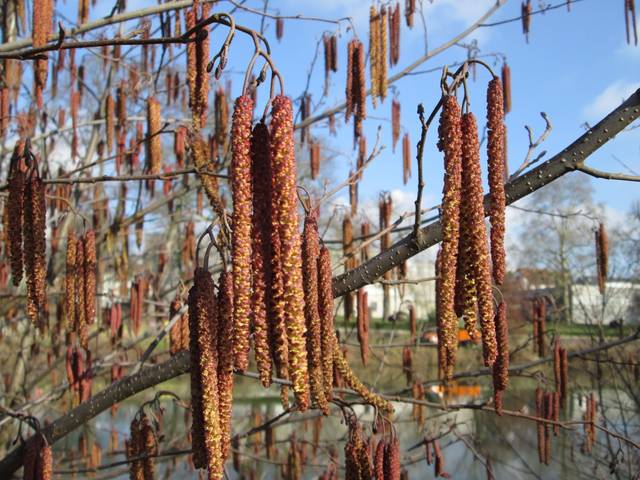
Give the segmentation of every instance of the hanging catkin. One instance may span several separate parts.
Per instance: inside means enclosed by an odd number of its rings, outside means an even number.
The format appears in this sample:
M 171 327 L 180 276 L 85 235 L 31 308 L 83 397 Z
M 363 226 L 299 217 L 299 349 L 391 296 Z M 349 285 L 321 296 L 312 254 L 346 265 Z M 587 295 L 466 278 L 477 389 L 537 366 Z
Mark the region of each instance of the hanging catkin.
M 314 180 L 318 177 L 320 168 L 320 143 L 316 140 L 312 140 L 309 144 L 309 151 L 310 165 L 311 179 Z
M 105 112 L 106 120 L 105 118 L 106 133 L 107 151 L 109 154 L 113 151 L 115 134 L 115 106 L 113 98 L 111 94 L 106 97 L 105 104 Z
M 86 278 L 84 270 L 85 268 L 85 247 L 83 239 L 79 238 L 76 245 L 76 271 L 77 275 L 76 282 L 76 295 L 75 318 L 75 322 L 74 331 L 78 334 L 80 343 L 83 348 L 88 348 L 88 330 L 86 320 L 85 295 L 84 296 Z
M 226 94 L 224 88 L 220 87 L 215 91 L 214 104 L 214 117 L 215 121 L 214 128 L 216 144 L 218 151 L 212 151 L 211 153 L 214 157 L 218 155 L 220 151 L 226 151 L 228 135 L 228 127 L 229 109 Z
M 504 185 L 504 161 L 505 157 L 504 148 L 505 143 L 503 95 L 501 80 L 495 76 L 489 83 L 487 94 L 487 131 L 488 179 L 490 194 L 491 256 L 493 267 L 493 277 L 496 285 L 502 285 L 506 269 L 504 241 L 505 229 L 505 209 L 506 201 Z
M 631 32 L 633 32 L 633 38 L 634 36 L 633 44 L 638 45 L 638 38 L 636 16 L 635 4 L 635 0 L 625 0 L 625 16 L 626 38 L 628 44 L 631 45 L 632 43 L 631 36 Z
M 25 177 L 25 167 L 23 157 L 24 142 L 20 141 L 16 143 L 10 164 L 8 180 L 8 190 L 9 190 L 7 202 L 8 222 L 8 228 L 7 232 L 13 285 L 18 286 L 23 276 L 23 229 L 24 207 L 24 198 L 26 178 Z
M 400 447 L 398 437 L 393 434 L 393 438 L 386 443 L 385 447 L 384 470 L 384 480 L 400 480 Z
M 478 300 L 478 315 L 481 328 L 484 363 L 488 367 L 494 363 L 497 353 L 496 336 L 494 320 L 493 302 L 490 261 L 484 221 L 483 195 L 480 162 L 480 152 L 477 127 L 473 113 L 465 113 L 462 118 L 463 181 L 465 188 L 465 196 L 469 196 L 468 212 L 464 212 L 469 216 L 470 240 L 466 254 L 471 256 Z
M 334 327 L 333 304 L 332 282 L 331 259 L 329 250 L 323 245 L 320 250 L 318 261 L 318 304 L 321 326 L 321 339 L 322 365 L 325 395 L 325 397 L 329 402 L 333 396 L 333 349 Z
M 234 349 L 235 367 L 242 372 L 248 368 L 249 338 L 249 317 L 251 310 L 251 223 L 252 208 L 251 163 L 251 126 L 253 111 L 253 102 L 250 97 L 245 95 L 237 98 L 235 105 L 232 122 L 232 151 L 231 176 L 233 199 L 233 220 L 232 253 L 234 303 Z
M 162 149 L 160 133 L 162 127 L 160 113 L 160 102 L 154 97 L 150 97 L 147 101 L 147 116 L 146 161 L 146 171 L 150 174 L 155 175 L 160 173 L 162 166 Z
M 348 57 L 347 76 L 345 121 L 348 121 L 352 113 L 355 117 L 354 124 L 354 140 L 357 140 L 362 134 L 362 122 L 366 117 L 366 96 L 365 73 L 365 56 L 363 43 L 356 39 L 352 39 L 348 45 Z
M 400 135 L 401 105 L 397 98 L 393 98 L 391 106 L 392 108 L 391 116 L 392 130 L 392 151 L 395 152 L 396 145 Z
M 34 48 L 44 47 L 47 44 L 53 21 L 53 11 L 54 5 L 52 0 L 43 0 L 33 2 L 32 33 L 32 44 Z M 43 109 L 43 92 L 46 86 L 48 65 L 48 58 L 45 57 L 36 59 L 34 69 L 34 74 L 35 94 L 38 108 Z
M 84 246 L 84 259 L 85 263 L 84 268 L 84 288 L 85 318 L 88 325 L 94 324 L 96 314 L 96 301 L 95 297 L 96 293 L 97 258 L 95 232 L 92 230 L 88 230 L 83 238 Z
M 361 360 L 365 366 L 367 365 L 369 356 L 369 319 L 368 296 L 367 292 L 362 288 L 358 290 L 357 297 L 357 336 L 360 347 Z
M 406 24 L 409 28 L 413 28 L 414 24 L 415 4 L 415 0 L 405 0 L 405 16 Z
M 503 299 L 498 306 L 495 319 L 495 324 L 498 350 L 496 360 L 493 366 L 493 372 L 494 400 L 496 412 L 502 416 L 502 392 L 507 389 L 508 381 L 509 357 L 508 332 L 508 324 L 506 316 L 507 309 L 506 304 Z
M 328 403 L 325 395 L 322 354 L 322 327 L 319 306 L 318 270 L 319 250 L 319 240 L 317 220 L 318 210 L 313 210 L 307 214 L 304 223 L 302 249 L 302 261 L 305 304 L 306 338 L 307 353 L 308 357 L 311 398 L 316 407 L 321 409 L 326 416 L 329 412 Z
M 65 306 L 64 325 L 67 330 L 70 331 L 74 330 L 75 319 L 76 289 L 76 279 L 77 275 L 76 260 L 77 239 L 74 233 L 70 232 L 67 239 L 66 256 L 65 292 Z
M 27 314 L 33 323 L 42 331 L 46 326 L 45 311 L 47 307 L 46 298 L 46 240 L 45 236 L 46 224 L 46 210 L 44 186 L 38 171 L 38 165 L 34 158 L 27 175 L 24 192 L 24 213 L 23 230 L 25 271 L 27 279 Z
M 218 354 L 218 389 L 221 454 L 223 465 L 228 456 L 231 440 L 231 428 L 233 397 L 233 345 L 232 341 L 234 328 L 233 321 L 233 279 L 231 273 L 226 271 L 221 273 L 219 280 L 217 320 Z
M 408 133 L 405 133 L 403 137 L 402 147 L 403 169 L 403 182 L 405 186 L 411 176 L 411 147 L 409 135 Z
M 443 102 L 443 109 L 440 119 L 438 148 L 444 152 L 444 160 L 445 176 L 441 211 L 442 233 L 443 238 L 441 247 L 438 289 L 438 330 L 439 372 L 440 378 L 447 379 L 452 378 L 457 344 L 457 320 L 454 310 L 455 282 L 459 231 L 461 167 L 462 155 L 462 147 L 461 112 L 455 96 L 447 96 Z
M 189 293 L 190 338 L 190 348 L 194 365 L 191 370 L 192 382 L 192 437 L 194 456 L 194 463 L 199 468 L 206 466 L 209 471 L 209 478 L 220 479 L 223 474 L 221 451 L 221 436 L 219 412 L 218 375 L 217 307 L 215 298 L 213 281 L 209 272 L 199 266 L 194 273 L 194 284 Z
M 526 42 L 529 43 L 529 34 L 530 30 L 531 20 L 532 7 L 531 0 L 524 0 L 521 5 L 521 11 L 522 29 L 526 39 Z
M 271 357 L 267 311 L 268 307 L 267 287 L 271 273 L 271 267 L 270 263 L 271 251 L 270 239 L 271 235 L 271 182 L 269 150 L 269 132 L 267 126 L 261 122 L 254 127 L 251 140 L 252 200 L 253 204 L 252 227 L 252 252 L 251 261 L 253 284 L 251 303 L 253 333 L 256 362 L 263 386 L 268 387 L 271 383 Z
M 219 187 L 217 179 L 214 175 L 208 174 L 213 172 L 216 164 L 212 161 L 207 143 L 198 133 L 193 133 L 189 135 L 191 160 L 196 169 L 200 181 L 204 188 L 212 208 L 216 214 L 222 216 L 224 210 L 220 196 Z
M 390 46 L 389 57 L 390 65 L 395 66 L 399 62 L 400 48 L 400 6 L 399 2 L 396 2 L 395 6 L 389 15 Z
M 298 408 L 303 411 L 308 407 L 309 401 L 307 360 L 305 338 L 306 331 L 304 316 L 304 297 L 302 281 L 302 264 L 300 238 L 298 230 L 295 152 L 293 134 L 293 118 L 291 100 L 281 95 L 275 97 L 272 103 L 271 138 L 270 147 L 272 162 L 272 177 L 279 190 L 272 216 L 273 225 L 279 228 L 283 279 L 283 300 L 285 307 L 285 322 L 287 330 L 289 352 L 289 371 Z
M 283 38 L 284 30 L 284 22 L 283 18 L 277 16 L 276 21 L 276 37 L 279 41 Z
M 502 66 L 501 70 L 501 74 L 503 91 L 503 104 L 504 114 L 508 114 L 511 110 L 511 75 L 510 68 L 505 60 Z M 506 146 L 505 148 L 505 156 L 506 154 Z M 506 131 L 505 133 L 505 139 L 506 137 Z
M 608 236 L 604 224 L 600 221 L 598 229 L 595 234 L 597 268 L 598 287 L 601 295 L 604 295 L 606 283 L 608 266 Z

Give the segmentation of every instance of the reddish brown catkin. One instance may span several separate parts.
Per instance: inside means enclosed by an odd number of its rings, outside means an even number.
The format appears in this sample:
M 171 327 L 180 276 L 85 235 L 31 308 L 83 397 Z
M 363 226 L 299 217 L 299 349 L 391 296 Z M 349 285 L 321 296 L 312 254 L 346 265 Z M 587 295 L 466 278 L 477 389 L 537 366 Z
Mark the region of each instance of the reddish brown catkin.
M 385 472 L 384 480 L 400 480 L 400 447 L 398 438 L 395 436 L 385 444 L 385 451 L 384 474 Z
M 85 258 L 84 243 L 81 237 L 76 244 L 76 270 L 77 274 L 76 283 L 76 295 L 75 318 L 75 325 L 74 330 L 78 333 L 80 343 L 84 348 L 88 348 L 88 333 L 86 321 L 85 296 L 84 294 L 85 288 L 85 282 L 86 278 L 84 272 L 85 265 L 84 260 Z
M 401 124 L 400 126 L 401 114 L 401 105 L 399 101 L 395 98 L 394 98 L 391 105 L 392 109 L 391 115 L 392 129 L 392 151 L 395 152 L 396 145 L 398 140 L 400 136 L 400 132 Z
M 376 107 L 378 98 L 380 94 L 379 73 L 380 64 L 379 57 L 381 55 L 380 48 L 380 16 L 375 5 L 371 5 L 369 15 L 369 61 L 371 84 L 371 95 L 374 108 Z M 386 60 L 384 51 L 381 56 Z
M 561 348 L 561 381 L 560 402 L 563 409 L 565 405 L 568 393 L 569 383 L 568 358 L 568 354 L 567 349 Z
M 197 313 L 196 317 L 197 327 L 197 346 L 199 357 L 196 369 L 200 380 L 202 415 L 204 432 L 204 445 L 206 453 L 207 467 L 209 471 L 209 478 L 220 479 L 223 475 L 223 468 L 221 446 L 221 438 L 218 383 L 218 342 L 216 336 L 218 330 L 217 319 L 217 307 L 214 292 L 214 284 L 209 272 L 198 266 L 194 275 L 194 286 L 197 290 L 196 302 Z
M 205 445 L 205 440 L 204 417 L 202 399 L 202 384 L 198 368 L 200 356 L 199 345 L 198 339 L 200 335 L 200 327 L 199 319 L 201 304 L 199 288 L 194 285 L 189 291 L 188 299 L 189 315 L 189 330 L 190 336 L 189 345 L 189 349 L 192 367 L 190 376 L 191 384 L 191 408 L 192 422 L 191 427 L 192 457 L 194 466 L 199 469 L 207 467 L 207 455 Z M 196 274 L 201 275 L 199 271 Z
M 440 444 L 437 439 L 433 441 L 433 447 L 435 460 L 434 465 L 434 473 L 435 477 L 449 477 L 448 473 L 445 471 L 445 467 L 444 458 Z
M 532 7 L 531 0 L 524 0 L 521 5 L 521 9 L 522 29 L 526 39 L 526 42 L 529 43 L 529 34 L 530 30 L 531 20 Z
M 406 24 L 409 28 L 413 28 L 414 22 L 415 6 L 415 0 L 405 0 L 405 14 Z
M 234 347 L 235 367 L 242 372 L 248 368 L 249 338 L 249 317 L 251 310 L 251 233 L 252 198 L 251 183 L 251 126 L 253 111 L 253 102 L 249 96 L 244 95 L 236 99 L 232 122 L 232 159 L 231 168 L 233 203 L 233 220 L 232 253 L 234 302 Z
M 365 55 L 364 46 L 361 42 L 357 41 L 356 48 L 354 52 L 354 60 L 353 64 L 354 70 L 353 74 L 354 80 L 354 100 L 356 108 L 354 126 L 354 142 L 362 136 L 362 123 L 366 116 L 366 98 L 365 65 Z
M 385 447 L 385 440 L 381 438 L 377 444 L 374 459 L 374 470 L 376 479 L 385 479 L 384 472 Z
M 345 121 L 347 123 L 353 113 L 354 107 L 353 89 L 354 79 L 354 53 L 357 40 L 353 39 L 348 43 L 347 64 L 347 74 L 345 90 L 346 103 L 345 114 Z
M 544 464 L 545 458 L 545 427 L 543 421 L 537 421 L 537 441 L 539 462 Z M 535 395 L 536 417 L 541 418 L 545 418 L 544 405 L 544 394 L 543 390 L 538 386 L 535 391 Z
M 323 245 L 320 250 L 320 254 L 318 260 L 318 298 L 321 327 L 321 340 L 322 362 L 325 396 L 328 401 L 332 400 L 333 394 L 333 345 L 332 341 L 334 332 L 332 281 L 331 260 L 330 253 L 326 246 Z
M 307 360 L 305 340 L 306 331 L 304 317 L 304 295 L 302 281 L 302 264 L 300 240 L 298 229 L 296 182 L 296 170 L 293 131 L 293 120 L 291 100 L 284 96 L 276 96 L 272 102 L 271 139 L 272 176 L 281 191 L 278 196 L 277 210 L 272 217 L 279 229 L 281 242 L 281 255 L 284 286 L 285 321 L 289 346 L 289 370 L 297 403 L 300 410 L 305 410 L 309 403 Z
M 169 336 L 170 344 L 170 355 L 173 356 L 179 352 L 183 348 L 182 329 L 182 323 L 184 319 L 182 315 L 180 318 L 176 320 L 170 330 Z M 182 300 L 179 292 L 177 293 L 170 305 L 169 314 L 169 318 L 172 319 L 177 315 L 182 307 Z
M 92 230 L 88 230 L 84 237 L 84 243 L 85 263 L 84 267 L 85 283 L 85 289 L 84 293 L 85 299 L 85 316 L 87 324 L 90 325 L 94 323 L 96 316 L 96 286 L 97 264 L 97 258 L 95 232 Z
M 140 444 L 141 453 L 148 455 L 142 461 L 142 465 L 144 477 L 144 480 L 155 480 L 155 464 L 154 457 L 158 454 L 157 441 L 152 425 L 147 415 L 143 414 L 141 419 Z
M 403 183 L 406 185 L 408 181 L 411 176 L 411 147 L 409 134 L 405 133 L 403 137 L 402 151 L 403 165 Z
M 9 192 L 7 201 L 8 221 L 8 229 L 7 233 L 13 285 L 18 286 L 23 276 L 23 230 L 25 179 L 24 167 L 22 157 L 22 150 L 24 147 L 24 142 L 18 142 L 15 147 L 13 155 L 11 159 L 8 186 Z
M 392 67 L 398 64 L 400 52 L 400 7 L 398 1 L 392 10 L 390 6 L 389 21 L 390 41 L 389 58 L 389 62 Z
M 105 116 L 106 118 L 105 123 L 106 133 L 107 151 L 109 154 L 113 151 L 115 134 L 115 106 L 113 98 L 111 94 L 106 97 L 105 104 Z
M 478 314 L 481 328 L 484 362 L 487 367 L 493 365 L 497 354 L 496 335 L 495 328 L 489 252 L 486 236 L 484 216 L 482 182 L 480 167 L 480 152 L 477 127 L 473 113 L 467 113 L 462 116 L 463 162 L 464 166 L 463 175 L 470 199 L 470 206 L 471 210 L 467 213 L 470 217 L 470 225 L 472 229 L 469 247 L 467 254 L 472 255 L 478 302 Z
M 232 340 L 234 327 L 233 322 L 233 279 L 230 272 L 222 272 L 219 279 L 218 306 L 218 387 L 221 454 L 223 463 L 228 457 L 231 439 L 231 429 L 233 394 L 233 344 Z
M 279 16 L 276 20 L 276 36 L 279 42 L 283 37 L 284 33 L 284 20 L 280 17 Z
M 487 128 L 488 132 L 487 143 L 488 167 L 488 176 L 490 195 L 491 255 L 493 267 L 493 279 L 498 286 L 503 284 L 506 267 L 504 242 L 505 228 L 505 217 L 506 199 L 504 187 L 504 161 L 505 157 L 504 150 L 504 113 L 502 84 L 498 77 L 494 77 L 489 84 L 487 94 Z
M 497 342 L 498 353 L 493 368 L 494 399 L 496 412 L 502 416 L 502 392 L 508 387 L 509 363 L 508 324 L 506 316 L 507 310 L 506 304 L 503 299 L 498 306 L 495 319 L 495 323 Z
M 636 17 L 635 2 L 634 0 L 625 0 L 625 16 L 626 38 L 628 44 L 632 44 L 631 36 L 631 32 L 633 32 L 634 40 L 633 42 L 637 47 L 638 43 L 638 38 Z
M 46 240 L 45 236 L 46 224 L 46 210 L 44 186 L 38 172 L 37 163 L 34 163 L 27 179 L 24 192 L 24 218 L 23 229 L 25 264 L 27 280 L 27 313 L 32 322 L 41 329 L 45 329 L 46 289 Z
M 503 105 L 505 115 L 511 111 L 511 75 L 510 68 L 505 60 L 502 66 L 501 71 L 502 82 L 503 90 Z M 505 132 L 505 139 L 506 137 L 506 130 Z M 505 148 L 505 155 L 506 153 L 506 146 Z
M 462 148 L 461 113 L 455 96 L 449 96 L 444 99 L 442 113 L 440 118 L 438 147 L 444 154 L 445 178 L 444 182 L 441 214 L 442 230 L 443 239 L 441 249 L 438 312 L 438 343 L 443 346 L 439 351 L 439 376 L 444 379 L 450 379 L 453 374 L 455 352 L 457 348 L 457 320 L 454 310 L 455 281 L 459 231 L 459 218 Z
M 264 387 L 268 387 L 271 383 L 271 357 L 267 311 L 268 307 L 267 287 L 269 280 L 271 268 L 270 264 L 271 250 L 270 240 L 271 234 L 271 183 L 269 149 L 269 132 L 267 126 L 261 122 L 254 127 L 251 142 L 252 200 L 253 204 L 252 227 L 252 254 L 251 261 L 253 284 L 251 302 L 253 318 L 253 332 L 255 356 L 260 379 Z
M 66 258 L 65 291 L 65 305 L 64 326 L 67 331 L 73 331 L 75 322 L 76 286 L 77 269 L 76 262 L 77 239 L 74 233 L 70 232 L 67 239 Z
M 307 214 L 304 224 L 302 248 L 302 259 L 305 305 L 305 317 L 307 332 L 307 350 L 309 369 L 311 396 L 313 402 L 326 416 L 329 412 L 329 407 L 325 394 L 322 355 L 322 329 L 319 308 L 318 273 L 319 247 L 319 240 L 317 220 L 318 212 L 314 210 Z
M 604 224 L 601 222 L 596 233 L 596 248 L 597 270 L 597 274 L 599 290 L 602 295 L 604 295 L 608 270 L 608 236 Z
M 39 1 L 33 2 L 33 12 L 32 23 L 33 29 L 32 33 L 33 47 L 37 48 L 45 46 L 48 42 L 48 38 L 53 22 L 53 11 L 54 5 L 52 0 Z M 38 108 L 42 109 L 43 105 L 43 92 L 46 86 L 48 65 L 48 60 L 46 57 L 36 59 L 34 71 L 34 76 L 35 94 Z
M 360 346 L 360 354 L 363 365 L 367 366 L 369 355 L 369 338 L 368 334 L 369 330 L 368 307 L 367 292 L 363 289 L 359 289 L 357 295 L 357 336 Z
M 140 450 L 141 442 L 141 434 L 139 420 L 135 417 L 130 424 L 130 438 L 126 440 L 126 459 L 134 459 L 142 454 Z M 132 460 L 129 466 L 129 476 L 130 480 L 144 480 L 143 464 L 142 460 Z
M 150 97 L 147 102 L 147 127 L 146 150 L 146 169 L 149 174 L 155 175 L 160 173 L 162 166 L 162 149 L 160 132 L 162 128 L 160 113 L 160 102 L 154 97 Z

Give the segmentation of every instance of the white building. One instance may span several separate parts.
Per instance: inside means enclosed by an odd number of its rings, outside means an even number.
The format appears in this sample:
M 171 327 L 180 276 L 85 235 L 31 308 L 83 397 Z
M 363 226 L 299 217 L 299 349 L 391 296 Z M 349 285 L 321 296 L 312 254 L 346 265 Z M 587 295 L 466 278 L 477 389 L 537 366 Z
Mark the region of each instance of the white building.
M 640 284 L 629 281 L 613 280 L 606 282 L 605 295 L 601 295 L 597 284 L 590 281 L 580 281 L 573 284 L 571 290 L 571 310 L 573 323 L 584 324 L 599 324 L 607 325 L 613 322 L 623 322 L 623 324 L 635 324 L 639 323 L 638 313 L 640 313 Z

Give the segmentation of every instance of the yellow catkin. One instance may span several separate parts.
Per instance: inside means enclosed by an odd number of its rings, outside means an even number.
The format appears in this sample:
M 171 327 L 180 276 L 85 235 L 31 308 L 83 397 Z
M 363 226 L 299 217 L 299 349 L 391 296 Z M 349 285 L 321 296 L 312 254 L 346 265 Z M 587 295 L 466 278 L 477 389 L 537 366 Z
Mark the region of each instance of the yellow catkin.
M 245 371 L 248 366 L 249 340 L 249 318 L 251 310 L 251 288 L 252 200 L 251 149 L 251 126 L 253 111 L 253 100 L 247 95 L 239 97 L 236 101 L 232 122 L 232 147 L 231 180 L 233 200 L 232 264 L 233 268 L 234 308 L 233 316 L 234 320 L 234 347 L 235 367 L 240 371 Z
M 160 102 L 152 96 L 147 100 L 147 128 L 146 151 L 147 172 L 150 174 L 159 174 L 162 167 L 162 149 L 160 132 L 162 128 L 160 113 Z
M 279 229 L 281 245 L 281 251 L 284 291 L 283 299 L 286 306 L 285 314 L 289 351 L 289 372 L 299 410 L 305 410 L 309 403 L 308 369 L 305 337 L 306 333 L 304 314 L 304 295 L 302 281 L 301 243 L 297 210 L 296 174 L 295 151 L 293 133 L 293 120 L 291 100 L 284 96 L 276 96 L 272 102 L 271 141 L 272 174 L 276 185 L 280 187 L 280 193 L 277 198 L 277 210 L 274 214 L 275 223 Z

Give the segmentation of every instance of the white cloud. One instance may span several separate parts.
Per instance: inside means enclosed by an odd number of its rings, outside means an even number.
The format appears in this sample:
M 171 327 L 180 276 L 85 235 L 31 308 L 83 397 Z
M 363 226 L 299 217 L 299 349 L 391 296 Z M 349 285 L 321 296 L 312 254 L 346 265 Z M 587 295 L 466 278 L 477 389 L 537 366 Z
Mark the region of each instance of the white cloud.
M 583 115 L 588 120 L 599 119 L 607 114 L 621 103 L 637 89 L 640 88 L 640 82 L 635 82 L 624 80 L 617 80 L 600 93 L 594 100 L 583 109 Z

